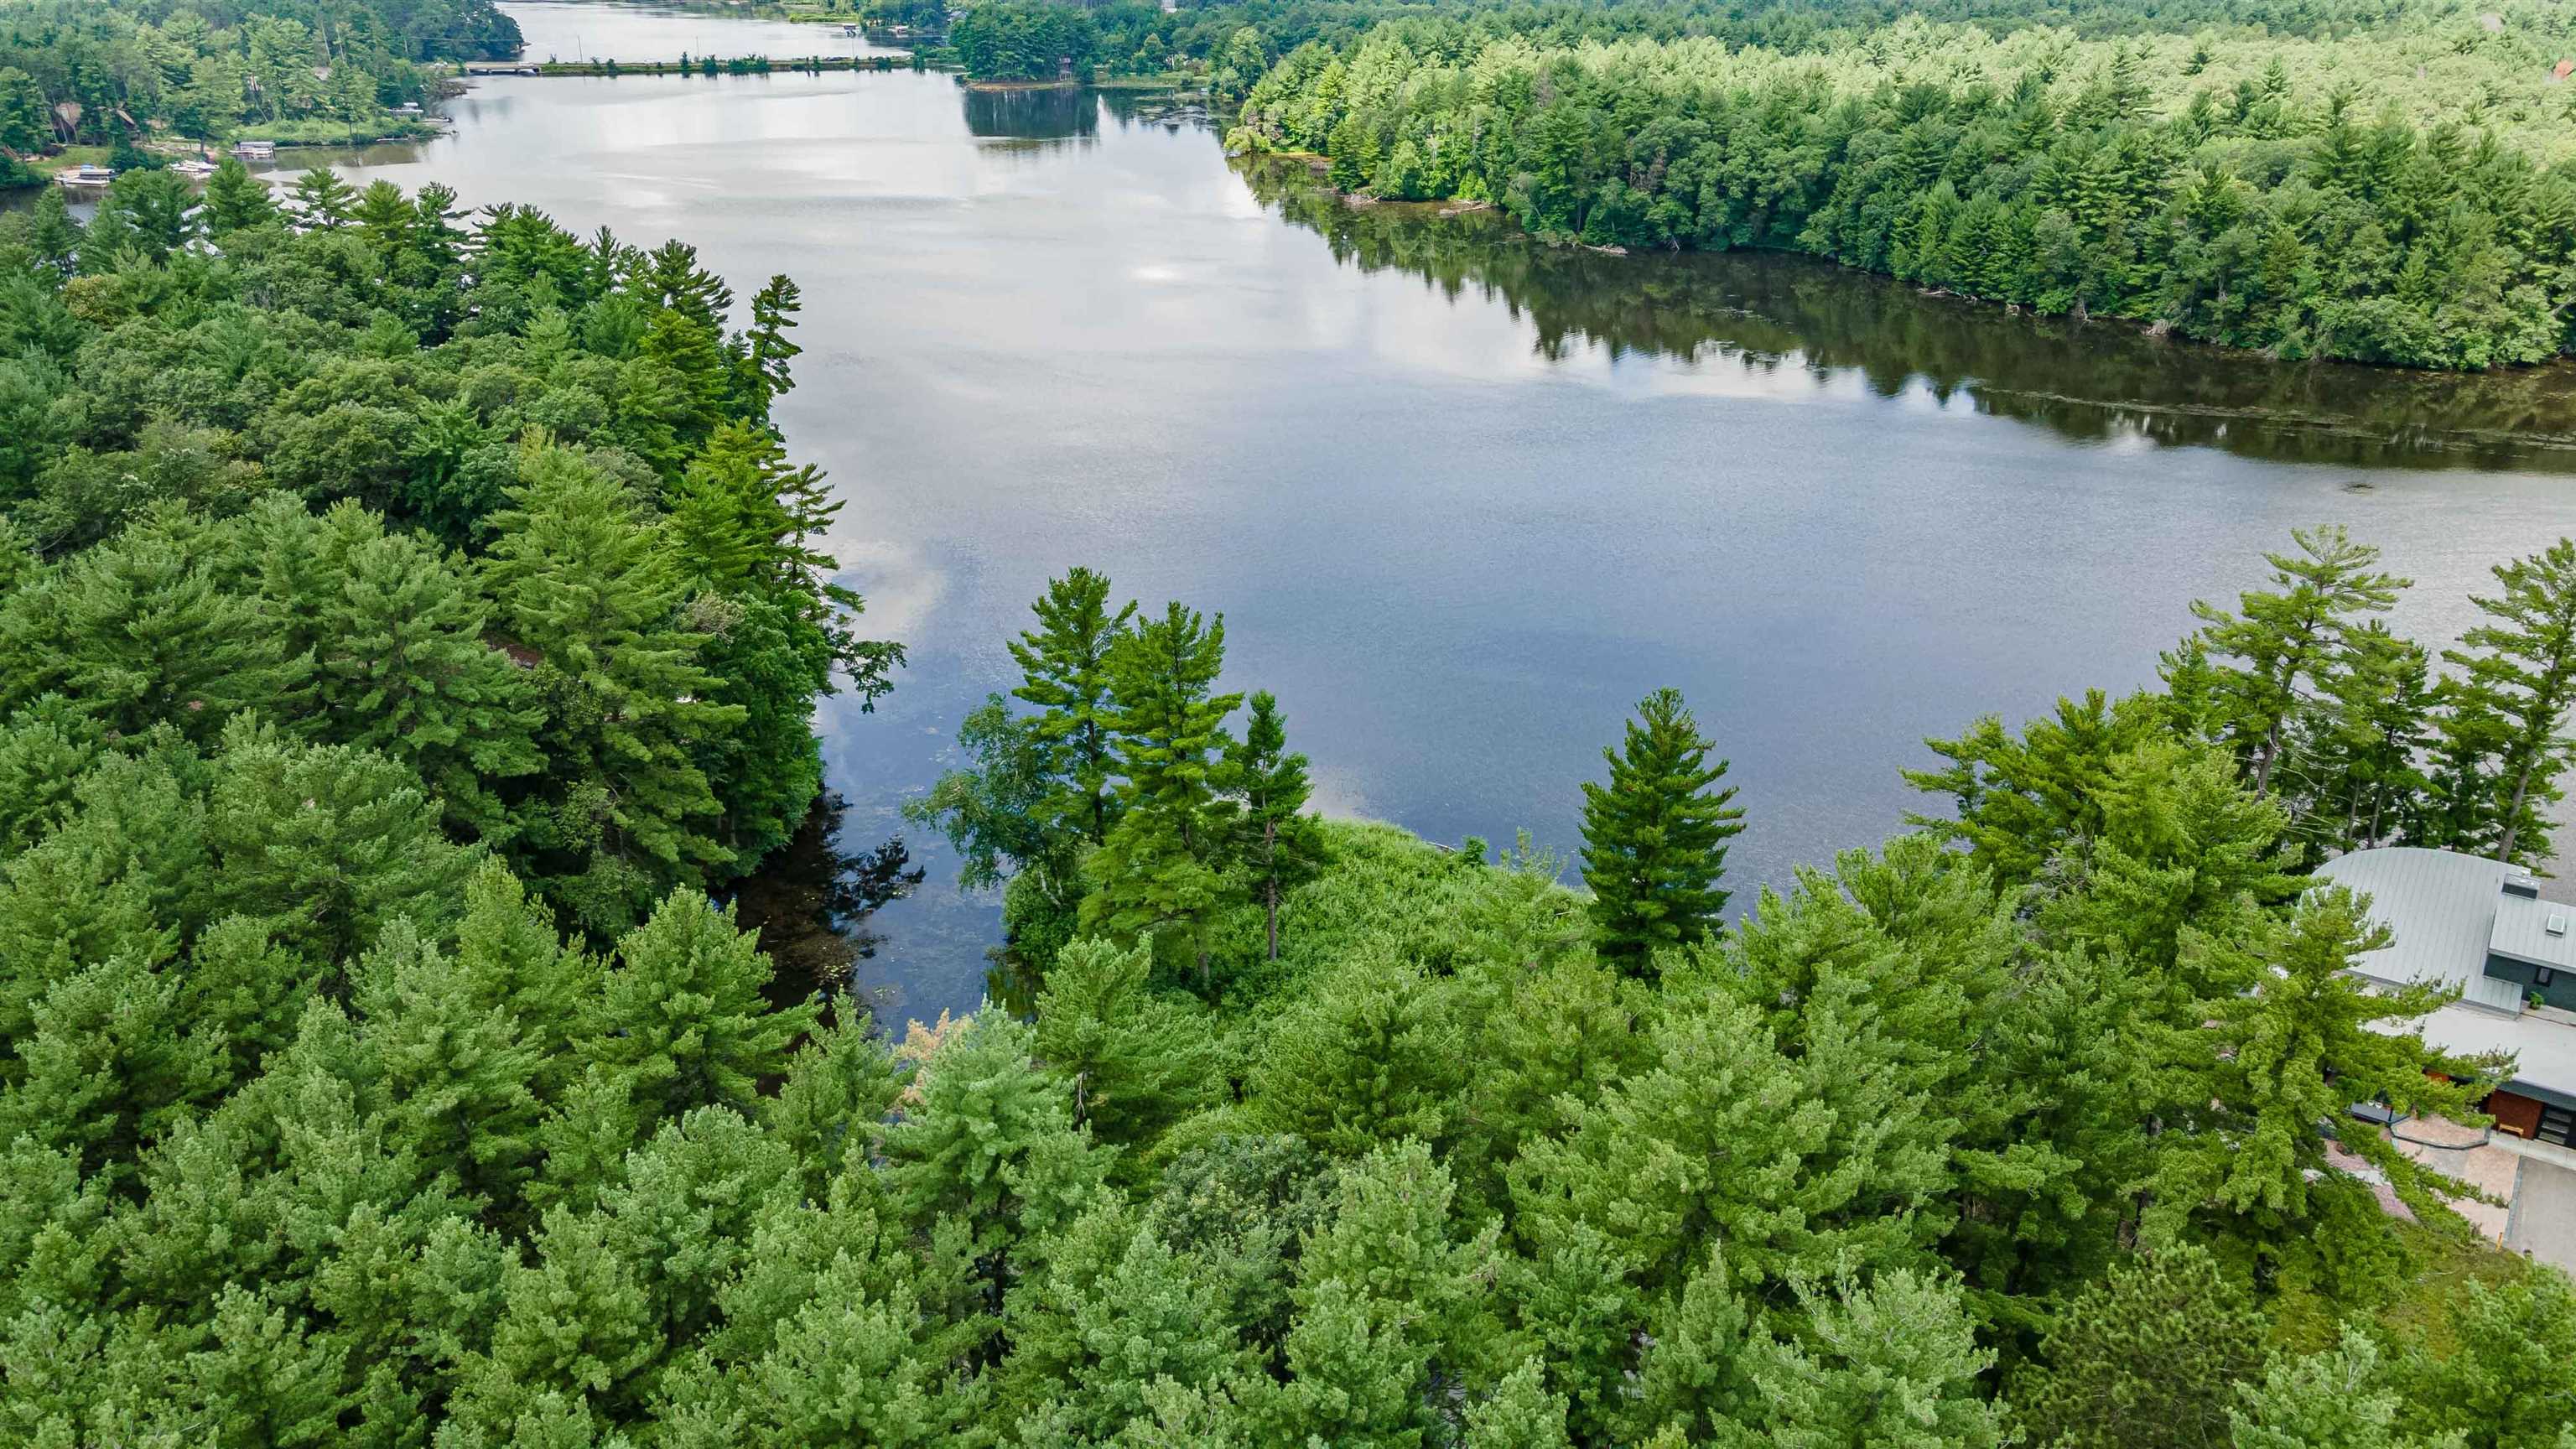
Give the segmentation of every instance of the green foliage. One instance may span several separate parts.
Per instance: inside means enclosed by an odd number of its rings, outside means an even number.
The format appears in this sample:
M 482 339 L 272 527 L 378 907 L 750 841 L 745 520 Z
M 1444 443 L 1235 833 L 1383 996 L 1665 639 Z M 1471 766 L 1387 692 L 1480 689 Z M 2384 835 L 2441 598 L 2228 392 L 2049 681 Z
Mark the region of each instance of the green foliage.
M 1160 619 L 1148 619 L 1121 636 L 1108 653 L 1106 668 L 1115 711 L 1116 752 L 1126 779 L 1120 791 L 1124 813 L 1083 867 L 1095 886 L 1080 908 L 1083 925 L 1125 940 L 1169 929 L 1194 949 L 1205 975 L 1204 926 L 1226 891 L 1221 871 L 1231 812 L 1217 794 L 1227 738 L 1222 722 L 1243 696 L 1213 692 L 1223 662 L 1223 617 L 1208 621 L 1175 600 Z
M 1608 784 L 1585 783 L 1584 880 L 1592 890 L 1596 948 L 1604 958 L 1630 974 L 1649 973 L 1654 951 L 1703 939 L 1720 926 L 1729 894 L 1716 886 L 1723 873 L 1726 839 L 1741 831 L 1742 811 L 1732 806 L 1733 788 L 1708 791 L 1726 773 L 1726 762 L 1706 763 L 1712 743 L 1701 736 L 1679 693 L 1665 688 L 1642 700 L 1620 751 L 1603 750 L 1611 772 Z
M 1415 17 L 1301 45 L 1282 28 L 1279 63 L 1246 95 L 1229 146 L 1329 155 L 1334 185 L 1387 198 L 1491 201 L 1547 240 L 1627 247 L 1798 250 L 1931 287 L 2056 314 L 2129 316 L 2229 345 L 2413 366 L 2475 369 L 2540 362 L 2567 350 L 2566 130 L 2549 74 L 2565 43 L 2557 21 L 2533 13 L 2490 35 L 2447 7 L 2398 4 L 2326 20 L 2315 6 L 2277 6 L 2275 30 L 2233 8 L 2114 4 L 1933 6 L 1937 19 L 1870 5 L 1752 7 L 1630 6 Z M 2049 26 L 2066 20 L 2129 34 L 2084 37 Z
M 1034 1054 L 1071 1087 L 1075 1123 L 1104 1143 L 1133 1148 L 1147 1148 L 1173 1123 L 1213 1098 L 1223 1084 L 1224 1060 L 1205 1010 L 1155 994 L 1150 987 L 1151 953 L 1143 947 L 1124 951 L 1095 939 L 1068 944 L 1049 968 L 1038 1004 Z
M 713 1105 L 748 1110 L 754 1105 L 758 1079 L 784 1069 L 791 1044 L 813 1025 L 814 1004 L 775 1010 L 762 998 L 772 972 L 753 935 L 736 929 L 732 907 L 719 910 L 702 896 L 676 891 L 641 925 L 618 941 L 618 966 L 608 972 L 584 1027 L 585 1055 L 621 1083 L 647 1124 Z
M 980 81 L 1053 81 L 1069 61 L 1072 76 L 1089 81 L 1098 43 L 1095 27 L 1084 9 L 1075 5 L 1006 2 L 970 5 L 951 27 L 949 39 L 970 78 Z
M 2186 1449 L 2230 1444 L 2239 1387 L 2253 1382 L 2262 1367 L 2263 1321 L 2205 1251 L 2180 1245 L 2118 1270 L 2072 1299 L 2041 1347 L 2042 1367 L 2012 1395 L 2029 1442 L 2071 1449 L 2102 1449 L 2151 1441 Z

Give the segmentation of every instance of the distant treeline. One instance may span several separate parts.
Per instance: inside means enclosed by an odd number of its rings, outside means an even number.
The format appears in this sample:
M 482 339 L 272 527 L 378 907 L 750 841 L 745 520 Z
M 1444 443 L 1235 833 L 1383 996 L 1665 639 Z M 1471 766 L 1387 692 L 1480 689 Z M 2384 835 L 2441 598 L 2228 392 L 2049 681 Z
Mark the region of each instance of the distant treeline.
M 2576 149 L 2576 93 L 2551 73 L 2571 42 L 2545 28 L 2426 11 L 2387 32 L 2326 43 L 2233 32 L 2090 39 L 2046 28 L 2004 34 L 1911 19 L 1810 52 L 1733 47 L 1713 38 L 1556 43 L 1497 33 L 1487 20 L 1388 23 L 1353 45 L 1301 45 L 1251 90 L 1230 145 L 1328 154 L 1337 185 L 1389 198 L 1489 200 L 1544 236 L 1596 245 L 1799 250 L 1935 287 L 2055 313 L 2120 315 L 2275 354 L 2468 369 L 2540 361 L 2568 350 L 2576 271 L 2576 187 L 2550 165 Z
M 284 139 L 344 139 L 354 130 L 381 130 L 389 108 L 430 100 L 437 82 L 427 62 L 510 57 L 521 48 L 519 28 L 486 0 L 260 0 L 255 7 L 217 2 L 179 8 L 137 0 L 34 0 L 0 9 L 0 149 L 21 157 L 67 144 L 115 145 L 164 129 L 192 138 L 224 138 L 249 129 Z
M 2426 0 L 2047 0 L 1738 0 L 1386 0 L 1263 0 L 1193 5 L 1166 13 L 1158 4 L 1122 2 L 1083 8 L 1097 38 L 1099 69 L 1112 75 L 1202 70 L 1221 92 L 1239 99 L 1270 61 L 1312 41 L 1346 47 L 1383 23 L 1408 19 L 1457 21 L 1488 37 L 1519 36 L 1547 46 L 1630 38 L 1667 39 L 1702 36 L 1789 53 L 1821 52 L 1912 15 L 1933 21 L 1974 24 L 1995 34 L 2051 26 L 2085 37 L 2201 32 L 2328 37 L 2402 25 L 2475 24 L 2479 15 L 2494 14 L 2508 29 L 2524 31 L 2564 24 L 2563 12 L 2537 0 L 2506 4 L 2430 3 Z M 852 9 L 873 22 L 936 32 L 947 25 L 947 0 L 863 0 Z M 1248 48 L 1264 52 L 1248 72 L 1242 66 Z M 1228 69 L 1240 75 L 1229 91 Z

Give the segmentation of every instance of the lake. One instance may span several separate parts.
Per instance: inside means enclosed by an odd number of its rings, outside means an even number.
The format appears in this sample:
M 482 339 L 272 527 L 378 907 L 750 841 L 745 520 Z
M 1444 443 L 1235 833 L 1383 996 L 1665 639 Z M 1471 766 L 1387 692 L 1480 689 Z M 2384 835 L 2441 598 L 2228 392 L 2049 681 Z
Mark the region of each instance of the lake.
M 796 388 L 778 410 L 794 452 L 827 468 L 848 504 L 833 541 L 877 633 L 906 642 L 912 663 L 874 714 L 828 700 L 820 718 L 850 846 L 896 834 L 899 806 L 950 763 L 958 718 L 1014 678 L 1003 644 L 1049 576 L 1084 562 L 1153 606 L 1173 596 L 1226 616 L 1231 686 L 1275 690 L 1329 812 L 1390 819 L 1438 841 L 1530 831 L 1569 856 L 1578 842 L 1580 790 L 1635 699 L 1666 683 L 1683 689 L 1727 756 L 1749 823 L 1728 860 L 1739 903 L 1840 848 L 1882 840 L 1919 801 L 1896 775 L 1981 712 L 2026 716 L 2072 690 L 2145 684 L 2198 596 L 2232 599 L 2294 527 L 2340 520 L 2418 582 L 2395 621 L 2421 639 L 2448 642 L 2487 566 L 2576 531 L 2576 382 L 2565 368 L 2476 380 L 2280 364 L 2150 339 L 2132 327 L 2016 318 L 1788 257 L 1607 257 L 1532 246 L 1493 217 L 1341 204 L 1294 167 L 1231 167 L 1207 129 L 1141 119 L 1130 102 L 1087 94 L 970 95 L 949 77 L 908 73 L 480 81 L 449 107 L 454 131 L 434 144 L 337 157 L 353 180 L 445 181 L 469 204 L 521 200 L 641 244 L 686 238 L 745 295 L 776 271 L 804 288 Z M 954 860 L 915 835 L 927 885 L 881 913 L 863 978 L 895 1020 L 977 1002 L 999 908 L 950 889 Z M 534 54 L 785 53 L 831 53 L 836 32 L 623 7 L 513 4 Z

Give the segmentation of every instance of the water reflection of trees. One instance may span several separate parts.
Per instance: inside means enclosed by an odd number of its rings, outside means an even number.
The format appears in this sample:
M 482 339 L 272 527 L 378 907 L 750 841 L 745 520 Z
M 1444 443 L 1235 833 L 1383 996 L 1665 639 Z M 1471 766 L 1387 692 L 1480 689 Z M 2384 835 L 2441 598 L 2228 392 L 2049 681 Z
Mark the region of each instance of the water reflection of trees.
M 1472 289 L 1531 319 L 1540 353 L 1554 359 L 1587 345 L 1709 363 L 1728 359 L 1753 372 L 1804 371 L 1821 381 L 1855 374 L 1882 396 L 1923 385 L 1945 400 L 1963 393 L 1979 411 L 2042 425 L 2086 441 L 2138 437 L 2284 460 L 2371 465 L 2514 467 L 2576 472 L 2576 365 L 2469 376 L 2275 360 L 2153 337 L 2129 325 L 2020 317 L 1807 258 L 1765 253 L 1623 257 L 1537 244 L 1496 214 L 1440 215 L 1425 205 L 1350 206 L 1297 165 L 1248 160 L 1238 168 L 1258 200 L 1324 237 L 1338 259 L 1366 271 L 1399 270 L 1425 279 L 1452 299 Z
M 786 1000 L 801 999 L 816 987 L 836 996 L 852 987 L 858 964 L 873 957 L 884 939 L 869 924 L 877 909 L 908 894 L 924 877 L 923 869 L 910 866 L 908 850 L 899 835 L 866 850 L 845 850 L 839 840 L 848 806 L 835 796 L 818 801 L 790 841 L 735 890 L 740 926 L 758 931 L 761 948 L 772 957 L 776 993 Z
M 1007 89 L 969 89 L 962 90 L 965 117 L 970 135 L 983 138 L 1053 141 L 1097 136 L 1099 121 L 1097 97 L 1091 92 L 1067 87 Z

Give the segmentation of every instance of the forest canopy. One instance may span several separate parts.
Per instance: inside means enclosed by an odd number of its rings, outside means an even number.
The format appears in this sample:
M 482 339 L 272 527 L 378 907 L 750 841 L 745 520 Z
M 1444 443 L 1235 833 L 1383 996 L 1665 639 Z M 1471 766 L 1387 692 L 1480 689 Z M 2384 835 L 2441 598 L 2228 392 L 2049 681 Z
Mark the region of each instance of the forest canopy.
M 1503 32 L 1485 19 L 1392 22 L 1352 42 L 1298 47 L 1251 89 L 1229 144 L 1328 156 L 1335 185 L 1381 198 L 1490 201 L 1541 235 L 1595 246 L 1799 250 L 1956 293 L 2053 313 L 2121 316 L 2276 355 L 2471 369 L 2544 361 L 2569 350 L 2576 285 L 2576 186 L 2559 167 L 2576 145 L 2576 92 L 2554 76 L 2555 62 L 2576 49 L 2561 15 L 2491 30 L 2466 13 L 2431 12 L 2331 40 L 2214 30 L 2089 38 L 2050 28 L 1989 31 L 1910 18 L 1809 49 L 1735 45 L 1714 37 L 1565 41 Z
M 340 140 L 387 131 L 386 112 L 403 104 L 425 104 L 438 94 L 428 62 L 510 57 L 521 47 L 518 26 L 488 0 L 264 0 L 256 4 L 210 3 L 165 4 L 152 0 L 20 0 L 0 8 L 0 151 L 24 158 L 60 145 L 137 143 L 163 133 L 198 140 L 224 140 L 249 131 L 280 140 Z

